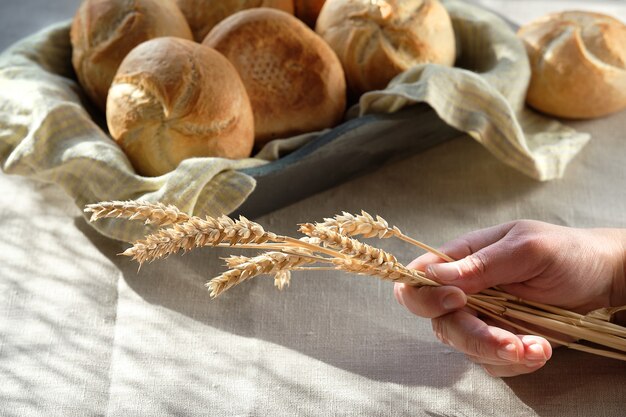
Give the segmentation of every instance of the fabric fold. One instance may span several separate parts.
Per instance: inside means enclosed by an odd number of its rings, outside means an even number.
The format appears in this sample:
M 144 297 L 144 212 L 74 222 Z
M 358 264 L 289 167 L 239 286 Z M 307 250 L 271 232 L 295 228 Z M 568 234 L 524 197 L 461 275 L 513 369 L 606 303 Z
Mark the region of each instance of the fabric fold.
M 397 76 L 385 90 L 369 92 L 362 96 L 357 111 L 359 116 L 371 113 L 392 113 L 414 103 L 425 102 L 433 108 L 441 119 L 451 126 L 466 133 L 484 146 L 497 158 L 512 167 L 533 178 L 543 181 L 562 177 L 568 164 L 579 152 L 590 139 L 590 135 L 578 132 L 556 121 L 540 115 L 527 108 L 524 103 L 530 76 L 530 68 L 523 44 L 505 22 L 493 14 L 478 7 L 455 1 L 446 1 L 445 4 L 451 15 L 460 53 L 456 67 L 452 68 L 430 64 L 417 66 Z
M 106 200 L 138 199 L 176 204 L 183 211 L 197 215 L 218 215 L 235 211 L 254 190 L 257 181 L 240 170 L 269 163 L 326 133 L 316 132 L 271 142 L 253 158 L 234 160 L 218 158 L 194 158 L 183 161 L 174 171 L 159 177 L 150 178 L 137 175 L 123 152 L 107 133 L 101 115 L 91 109 L 77 82 L 71 64 L 70 21 L 50 27 L 18 43 L 0 55 L 0 163 L 4 172 L 58 184 L 82 210 L 85 204 Z M 455 69 L 431 64 L 412 68 L 396 77 L 385 90 L 365 93 L 357 106 L 347 113 L 350 118 L 372 113 L 392 113 L 416 103 L 428 103 L 444 122 L 474 138 L 504 163 L 538 180 L 548 180 L 561 177 L 570 161 L 589 140 L 589 135 L 577 132 L 555 121 L 532 112 L 524 107 L 524 99 L 530 75 L 528 60 L 523 46 L 509 26 L 495 14 L 465 3 L 452 0 L 443 2 L 452 17 L 459 53 Z M 91 225 L 103 234 L 114 239 L 129 241 L 144 236 L 145 227 L 127 221 L 108 219 Z M 420 140 L 420 132 L 415 132 L 415 141 Z

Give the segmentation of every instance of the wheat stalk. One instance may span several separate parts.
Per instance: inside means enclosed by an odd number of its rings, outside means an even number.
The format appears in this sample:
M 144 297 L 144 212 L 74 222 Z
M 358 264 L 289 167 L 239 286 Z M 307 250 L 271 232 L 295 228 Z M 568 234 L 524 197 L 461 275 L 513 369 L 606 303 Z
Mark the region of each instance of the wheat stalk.
M 235 220 L 225 216 L 203 219 L 182 213 L 172 206 L 131 201 L 103 203 L 87 206 L 86 211 L 93 212 L 92 221 L 107 217 L 138 219 L 165 227 L 137 242 L 123 253 L 141 263 L 162 258 L 170 254 L 205 246 L 230 246 L 270 250 L 255 257 L 232 256 L 225 261 L 229 270 L 206 283 L 213 298 L 236 285 L 259 275 L 274 275 L 274 284 L 281 289 L 290 284 L 291 271 L 306 270 L 335 269 L 361 275 L 375 276 L 380 279 L 418 286 L 438 286 L 439 284 L 425 277 L 424 273 L 407 268 L 390 253 L 352 238 L 356 236 L 386 238 L 395 237 L 429 251 L 446 260 L 452 260 L 444 254 L 403 234 L 397 226 L 392 227 L 380 216 L 374 217 L 363 211 L 360 215 L 344 213 L 317 224 L 306 223 L 300 226 L 300 231 L 307 236 L 297 239 L 268 232 L 262 226 L 243 217 Z M 478 294 L 468 295 L 468 306 L 476 311 L 523 331 L 540 335 L 551 341 L 574 349 L 626 361 L 626 328 L 607 322 L 612 314 L 626 307 L 614 307 L 598 310 L 585 316 L 556 307 L 521 299 L 493 287 Z M 606 348 L 592 347 L 567 340 L 571 337 L 592 342 Z M 549 332 L 530 330 L 529 325 L 545 329 Z M 310 266 L 321 263 L 326 266 Z

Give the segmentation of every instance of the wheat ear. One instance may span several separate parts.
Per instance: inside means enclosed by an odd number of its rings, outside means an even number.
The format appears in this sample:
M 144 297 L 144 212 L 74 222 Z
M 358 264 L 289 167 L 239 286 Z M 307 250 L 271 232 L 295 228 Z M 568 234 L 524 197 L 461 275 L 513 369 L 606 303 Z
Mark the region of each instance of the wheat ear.
M 261 244 L 271 241 L 279 241 L 277 235 L 265 231 L 260 225 L 242 217 L 237 221 L 225 216 L 217 218 L 208 217 L 204 219 L 193 217 L 184 222 L 174 224 L 169 228 L 161 229 L 142 240 L 135 242 L 133 246 L 125 251 L 123 255 L 131 257 L 141 264 L 145 262 L 162 258 L 181 250 L 188 251 L 196 247 L 213 246 L 223 243 L 230 245 L 241 244 Z
M 113 201 L 87 205 L 84 210 L 87 213 L 93 213 L 89 221 L 93 222 L 102 218 L 122 218 L 130 220 L 141 220 L 148 224 L 154 224 L 160 226 L 165 226 L 177 223 L 188 221 L 190 216 L 172 205 L 166 205 L 162 203 L 153 203 L 142 201 Z
M 375 237 L 382 238 L 389 238 L 394 237 L 412 244 L 434 254 L 443 259 L 449 262 L 454 260 L 452 258 L 440 251 L 422 242 L 416 240 L 406 235 L 396 226 L 391 227 L 386 220 L 379 216 L 374 217 L 365 211 L 361 211 L 360 216 L 345 212 L 332 218 L 326 218 L 323 223 L 317 224 L 321 227 L 325 227 L 347 236 L 354 236 L 361 235 L 367 238 Z
M 214 298 L 230 288 L 244 281 L 260 275 L 269 274 L 278 274 L 279 276 L 274 280 L 279 282 L 278 286 L 280 289 L 282 285 L 289 282 L 289 275 L 284 273 L 303 265 L 315 262 L 317 260 L 307 257 L 279 252 L 267 252 L 256 257 L 244 259 L 237 259 L 237 262 L 230 270 L 211 280 L 206 285 L 210 292 L 210 296 Z
M 407 268 L 402 264 L 392 255 L 383 250 L 364 243 L 344 235 L 336 231 L 319 224 L 306 223 L 301 225 L 299 230 L 304 234 L 311 237 L 319 239 L 322 243 L 342 253 L 347 255 L 353 260 L 358 260 L 375 271 L 378 270 L 384 277 L 394 281 L 410 283 L 413 285 L 429 285 L 427 286 L 440 285 L 425 277 L 423 273 Z M 403 280 L 399 281 L 392 275 L 393 271 L 403 276 Z M 343 269 L 353 272 L 362 273 L 362 271 L 350 270 L 344 267 Z M 376 275 L 371 274 L 367 271 L 367 275 Z

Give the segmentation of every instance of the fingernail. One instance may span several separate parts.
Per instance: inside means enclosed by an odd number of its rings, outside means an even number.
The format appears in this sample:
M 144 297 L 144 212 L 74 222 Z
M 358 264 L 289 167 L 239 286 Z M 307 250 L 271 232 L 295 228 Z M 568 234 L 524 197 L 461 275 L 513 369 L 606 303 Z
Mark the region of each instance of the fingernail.
M 527 360 L 536 361 L 546 361 L 547 357 L 542 346 L 539 344 L 533 344 L 527 347 L 527 352 L 525 352 L 525 357 Z
M 459 277 L 459 273 L 458 269 L 455 264 L 449 263 L 443 263 L 430 265 L 426 268 L 426 275 L 438 281 L 445 282 L 456 281 Z
M 442 306 L 447 310 L 456 310 L 461 308 L 465 305 L 465 301 L 463 297 L 459 294 L 455 293 L 451 293 L 443 298 L 442 302 Z
M 519 356 L 516 345 L 512 343 L 510 343 L 498 349 L 497 354 L 499 358 L 512 362 L 519 362 Z
M 403 299 L 402 290 L 402 289 L 398 286 L 402 284 L 395 283 L 394 293 L 395 297 L 398 303 L 403 306 L 406 307 L 406 306 Z

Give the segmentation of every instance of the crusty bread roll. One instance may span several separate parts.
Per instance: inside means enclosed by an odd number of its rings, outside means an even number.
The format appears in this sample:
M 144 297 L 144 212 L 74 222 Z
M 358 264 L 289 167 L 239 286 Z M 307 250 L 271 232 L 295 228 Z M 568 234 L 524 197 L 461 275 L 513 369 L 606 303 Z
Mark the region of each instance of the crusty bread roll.
M 346 103 L 346 89 L 344 75 L 340 62 L 327 44 L 300 20 L 284 12 L 267 8 L 257 8 L 239 12 L 221 22 L 208 34 L 203 43 L 223 53 L 236 67 L 245 85 L 252 104 L 255 122 L 255 139 L 259 145 L 275 138 L 288 137 L 297 134 L 331 127 L 342 120 Z
M 316 30 L 327 42 L 337 54 L 343 65 L 350 90 L 357 95 L 367 91 L 385 88 L 392 78 L 414 65 L 424 63 L 436 63 L 450 66 L 455 62 L 455 38 L 450 18 L 445 8 L 436 0 L 327 0 L 317 20 Z
M 172 0 L 86 0 L 81 5 L 75 15 L 71 28 L 72 60 L 79 82 L 89 97 L 104 112 L 107 93 L 116 71 L 127 53 L 140 43 L 153 38 L 164 36 L 173 36 L 192 40 L 191 31 L 184 17 Z
M 261 7 L 277 8 L 293 15 L 294 11 L 293 0 L 176 0 L 179 7 L 187 19 L 194 35 L 196 41 L 201 42 L 215 25 L 229 16 L 239 11 L 252 8 Z
M 589 12 L 571 11 L 548 15 L 532 22 L 520 29 L 518 34 L 525 44 L 531 64 L 532 74 L 527 96 L 527 103 L 537 110 L 559 117 L 580 119 L 600 117 L 626 108 L 626 25 L 610 16 Z
M 309 27 L 314 28 L 318 17 L 321 10 L 326 0 L 294 0 L 294 4 L 295 16 L 306 23 Z
M 249 156 L 253 147 L 254 131 L 252 110 L 244 86 L 235 69 L 228 60 L 216 51 L 191 41 L 170 37 L 164 37 L 145 42 L 131 51 L 123 61 L 110 89 L 107 104 L 107 123 L 112 136 L 124 150 L 138 173 L 148 176 L 157 176 L 175 169 L 180 162 L 186 158 L 208 156 L 230 158 L 243 158 Z

